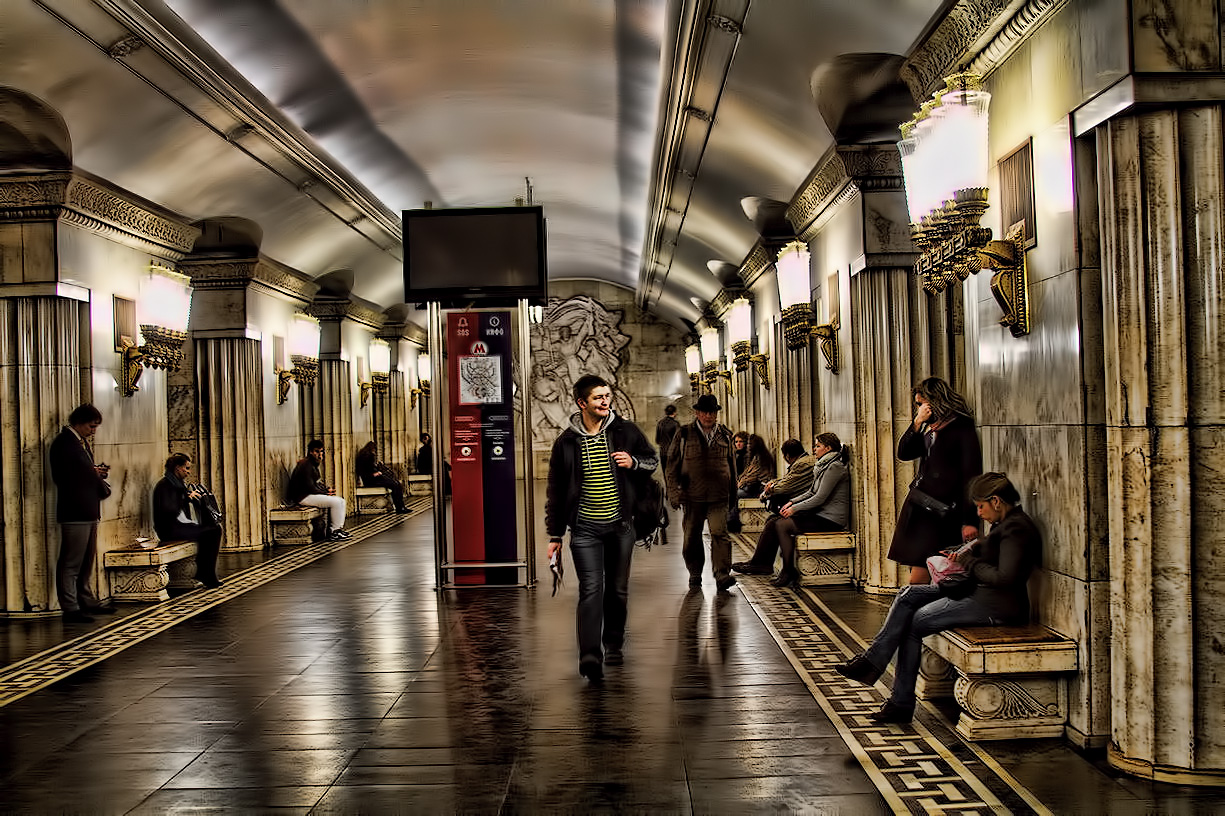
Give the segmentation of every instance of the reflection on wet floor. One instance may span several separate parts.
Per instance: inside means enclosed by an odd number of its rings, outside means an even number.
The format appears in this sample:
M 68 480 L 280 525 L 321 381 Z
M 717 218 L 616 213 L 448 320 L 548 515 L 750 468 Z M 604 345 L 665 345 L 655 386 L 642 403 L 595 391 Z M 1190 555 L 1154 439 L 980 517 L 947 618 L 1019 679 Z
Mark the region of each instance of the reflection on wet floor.
M 4 813 L 161 813 L 190 810 L 344 813 L 452 812 L 505 813 L 634 811 L 672 813 L 814 812 L 877 813 L 918 800 L 883 795 L 852 747 L 856 738 L 832 706 L 796 651 L 780 649 L 779 616 L 813 613 L 756 578 L 727 593 L 716 593 L 709 574 L 701 591 L 689 591 L 678 546 L 660 546 L 634 554 L 625 666 L 607 668 L 604 683 L 592 686 L 577 674 L 573 579 L 553 598 L 545 574 L 540 589 L 434 591 L 432 520 L 428 512 L 403 523 L 245 589 L 115 653 L 106 659 L 0 708 L 0 776 L 5 784 Z M 1041 791 L 1038 769 L 1073 758 L 1085 768 L 1086 794 L 1064 793 L 1049 805 L 1056 813 L 1094 802 L 1099 812 L 1146 808 L 1175 793 L 1118 781 L 1061 746 L 1003 750 L 1013 776 Z M 849 590 L 823 592 L 829 606 L 870 627 L 875 607 Z M 42 624 L 11 622 L 0 631 L 11 655 L 17 642 L 49 643 L 55 636 L 29 637 Z M 1181 795 L 1196 808 L 1215 801 L 1193 791 Z

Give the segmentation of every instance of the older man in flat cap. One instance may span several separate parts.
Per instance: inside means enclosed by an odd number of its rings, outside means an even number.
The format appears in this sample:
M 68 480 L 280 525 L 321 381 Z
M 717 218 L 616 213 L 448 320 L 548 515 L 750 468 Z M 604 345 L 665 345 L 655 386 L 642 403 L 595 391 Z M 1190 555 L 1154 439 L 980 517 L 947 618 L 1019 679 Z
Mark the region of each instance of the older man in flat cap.
M 674 510 L 684 506 L 683 523 L 684 542 L 682 552 L 689 575 L 690 589 L 701 589 L 706 550 L 702 538 L 704 523 L 710 527 L 712 569 L 718 591 L 726 591 L 737 582 L 731 574 L 731 542 L 727 528 L 728 514 L 737 501 L 736 474 L 732 432 L 718 421 L 719 403 L 713 394 L 702 394 L 694 406 L 696 420 L 682 427 L 675 436 L 666 459 L 667 466 L 666 479 L 669 501 Z

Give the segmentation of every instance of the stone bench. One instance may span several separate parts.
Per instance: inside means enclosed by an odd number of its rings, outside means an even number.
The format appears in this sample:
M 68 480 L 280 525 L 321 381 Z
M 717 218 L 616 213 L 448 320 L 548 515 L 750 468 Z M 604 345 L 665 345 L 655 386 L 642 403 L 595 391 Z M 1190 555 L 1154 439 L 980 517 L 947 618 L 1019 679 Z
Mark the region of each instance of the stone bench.
M 856 548 L 855 535 L 849 532 L 832 533 L 810 533 L 797 535 L 797 567 L 800 573 L 800 585 L 813 586 L 854 583 L 854 559 Z
M 955 731 L 968 740 L 1063 737 L 1068 713 L 1067 677 L 1078 670 L 1077 642 L 1038 624 L 1025 626 L 959 628 L 926 637 L 916 692 L 921 700 L 953 696 L 962 712 Z
M 388 488 L 380 486 L 366 487 L 358 486 L 356 490 L 356 515 L 386 514 L 392 512 L 394 505 Z
M 193 589 L 198 585 L 195 579 L 197 544 L 193 541 L 177 541 L 155 542 L 150 541 L 107 552 L 103 556 L 103 564 L 108 578 L 112 601 L 163 601 L 169 598 L 169 589 Z
M 770 512 L 760 500 L 756 498 L 738 499 L 739 512 L 743 533 L 760 533 Z
M 304 506 L 284 506 L 269 511 L 269 520 L 274 545 L 282 545 L 295 546 L 312 544 L 315 522 L 325 516 L 323 508 Z
M 406 491 L 407 495 L 413 496 L 432 495 L 433 476 L 429 474 L 412 474 L 407 477 Z

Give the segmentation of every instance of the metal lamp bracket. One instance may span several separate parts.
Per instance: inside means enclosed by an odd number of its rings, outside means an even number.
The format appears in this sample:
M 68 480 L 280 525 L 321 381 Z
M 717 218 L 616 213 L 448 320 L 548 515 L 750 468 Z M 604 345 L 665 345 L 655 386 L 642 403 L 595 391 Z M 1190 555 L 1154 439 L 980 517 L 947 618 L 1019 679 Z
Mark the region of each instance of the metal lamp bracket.
M 1028 296 L 1028 286 L 1023 225 L 1015 224 L 1008 232 L 1006 238 L 992 241 L 980 250 L 981 267 L 995 269 L 990 284 L 990 288 L 1003 313 L 1000 324 L 1008 327 L 1014 338 L 1029 334 L 1031 330 Z
M 820 340 L 820 349 L 825 361 L 826 368 L 836 375 L 839 371 L 839 350 L 837 338 L 838 322 L 814 326 L 811 330 L 812 335 Z

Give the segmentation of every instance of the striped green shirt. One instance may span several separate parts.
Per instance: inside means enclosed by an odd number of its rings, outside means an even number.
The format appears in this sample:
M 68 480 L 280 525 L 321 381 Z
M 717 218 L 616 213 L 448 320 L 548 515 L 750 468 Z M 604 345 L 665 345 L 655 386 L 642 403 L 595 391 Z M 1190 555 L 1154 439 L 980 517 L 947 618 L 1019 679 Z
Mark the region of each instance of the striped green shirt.
M 589 521 L 602 522 L 616 521 L 620 519 L 619 498 L 607 434 L 603 431 L 593 436 L 581 436 L 580 447 L 583 475 L 582 491 L 579 504 L 578 517 Z

